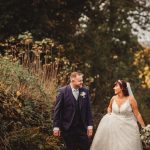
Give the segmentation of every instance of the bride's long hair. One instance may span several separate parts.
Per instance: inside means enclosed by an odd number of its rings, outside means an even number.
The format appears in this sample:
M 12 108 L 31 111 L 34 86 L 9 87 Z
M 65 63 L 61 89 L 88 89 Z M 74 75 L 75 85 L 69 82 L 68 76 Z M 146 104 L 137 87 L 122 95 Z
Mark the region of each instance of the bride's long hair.
M 116 84 L 120 84 L 119 85 L 122 90 L 124 96 L 129 96 L 128 88 L 127 87 L 127 83 L 123 80 L 118 80 L 114 83 L 114 87 Z

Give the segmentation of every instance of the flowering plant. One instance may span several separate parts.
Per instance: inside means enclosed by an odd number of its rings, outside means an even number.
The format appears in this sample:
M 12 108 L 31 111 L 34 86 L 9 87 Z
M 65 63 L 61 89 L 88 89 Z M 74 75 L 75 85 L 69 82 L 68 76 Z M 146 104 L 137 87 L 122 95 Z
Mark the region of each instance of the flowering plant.
M 146 148 L 150 148 L 150 124 L 149 124 L 141 130 L 141 139 L 144 144 Z

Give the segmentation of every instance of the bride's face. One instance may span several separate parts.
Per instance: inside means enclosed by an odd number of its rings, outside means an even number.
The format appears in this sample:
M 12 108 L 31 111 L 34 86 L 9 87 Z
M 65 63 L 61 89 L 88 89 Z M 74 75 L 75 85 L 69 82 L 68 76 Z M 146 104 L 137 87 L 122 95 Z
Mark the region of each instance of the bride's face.
M 113 89 L 114 89 L 115 94 L 118 94 L 122 92 L 122 90 L 119 84 L 120 83 L 116 83 Z

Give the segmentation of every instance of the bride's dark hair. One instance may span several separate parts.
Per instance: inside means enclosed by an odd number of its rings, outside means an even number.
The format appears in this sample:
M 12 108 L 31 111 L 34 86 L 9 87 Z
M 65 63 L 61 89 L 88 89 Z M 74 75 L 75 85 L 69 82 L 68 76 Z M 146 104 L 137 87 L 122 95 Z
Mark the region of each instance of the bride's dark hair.
M 129 96 L 129 93 L 127 87 L 127 83 L 123 80 L 117 80 L 114 85 L 115 87 L 116 83 L 117 85 L 118 83 L 121 88 L 124 96 Z

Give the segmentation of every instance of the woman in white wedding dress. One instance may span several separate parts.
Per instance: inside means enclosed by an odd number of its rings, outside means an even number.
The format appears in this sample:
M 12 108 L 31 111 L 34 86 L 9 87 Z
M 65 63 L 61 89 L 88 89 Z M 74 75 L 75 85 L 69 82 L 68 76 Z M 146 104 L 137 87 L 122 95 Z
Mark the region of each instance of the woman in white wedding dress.
M 100 122 L 91 146 L 90 150 L 143 150 L 140 138 L 139 127 L 138 129 L 137 120 L 143 128 L 145 125 L 143 120 L 138 110 L 137 103 L 133 96 L 129 96 L 129 92 L 126 81 L 120 80 L 116 81 L 114 87 L 115 96 L 113 96 L 107 109 L 108 113 L 104 116 Z

